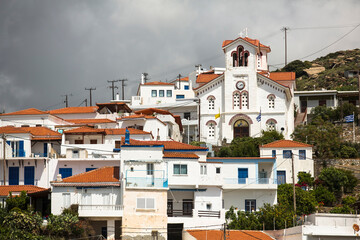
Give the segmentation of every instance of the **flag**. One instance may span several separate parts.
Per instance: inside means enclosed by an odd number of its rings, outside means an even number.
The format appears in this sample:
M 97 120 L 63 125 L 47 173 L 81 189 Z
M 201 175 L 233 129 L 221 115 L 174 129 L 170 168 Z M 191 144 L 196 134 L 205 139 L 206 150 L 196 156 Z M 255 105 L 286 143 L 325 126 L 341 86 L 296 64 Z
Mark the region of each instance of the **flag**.
M 215 115 L 215 119 L 220 118 L 220 107 L 219 109 L 219 113 Z
M 351 115 L 345 116 L 344 120 L 345 120 L 346 123 L 349 123 L 354 122 L 354 115 L 353 114 Z
M 258 116 L 257 115 L 256 119 L 259 123 L 261 120 L 261 109 L 260 112 Z

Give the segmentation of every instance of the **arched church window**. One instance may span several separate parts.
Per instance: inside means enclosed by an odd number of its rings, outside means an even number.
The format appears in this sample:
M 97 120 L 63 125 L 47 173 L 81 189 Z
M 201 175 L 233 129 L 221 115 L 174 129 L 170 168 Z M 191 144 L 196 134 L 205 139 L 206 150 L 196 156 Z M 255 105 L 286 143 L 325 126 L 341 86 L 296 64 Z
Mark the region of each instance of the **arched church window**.
M 209 107 L 208 105 L 209 109 L 210 110 L 211 110 L 215 108 L 215 99 L 212 97 L 211 96 L 208 100 Z
M 248 62 L 249 52 L 248 53 L 247 51 L 243 53 L 244 57 L 244 64 L 242 65 L 247 66 L 248 66 Z
M 232 55 L 233 61 L 233 67 L 237 67 L 238 65 L 238 55 L 235 51 Z
M 239 92 L 235 92 L 233 95 L 233 107 L 235 108 L 239 108 L 240 106 L 240 96 Z
M 272 119 L 268 120 L 266 124 L 267 126 L 267 130 L 270 131 L 275 131 L 276 129 L 276 121 Z
M 208 123 L 208 137 L 210 138 L 214 138 L 215 136 L 215 125 L 214 123 L 210 123 L 209 125 Z
M 248 108 L 248 94 L 247 92 L 243 92 L 241 95 L 241 104 L 242 108 Z
M 268 97 L 268 103 L 269 109 L 274 109 L 275 107 L 275 96 L 272 94 L 271 93 Z

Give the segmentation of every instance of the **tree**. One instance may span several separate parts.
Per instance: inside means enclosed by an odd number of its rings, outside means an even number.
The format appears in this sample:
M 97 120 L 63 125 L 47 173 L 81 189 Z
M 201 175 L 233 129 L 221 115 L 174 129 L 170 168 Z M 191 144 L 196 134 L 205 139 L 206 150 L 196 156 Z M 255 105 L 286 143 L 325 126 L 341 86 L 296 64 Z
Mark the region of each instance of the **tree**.
M 334 193 L 330 191 L 325 187 L 321 185 L 319 186 L 317 186 L 313 192 L 317 202 L 319 203 L 323 203 L 326 206 L 333 206 L 336 200 Z
M 300 125 L 296 127 L 292 136 L 296 141 L 305 142 L 315 145 L 314 146 L 315 155 L 319 158 L 330 158 L 337 157 L 340 147 L 340 138 L 341 128 L 334 126 L 331 122 L 325 121 L 320 117 L 318 117 L 312 121 L 311 124 L 305 125 Z
M 303 172 L 299 172 L 297 176 L 298 178 L 298 184 L 307 186 L 312 187 L 314 184 L 314 179 L 311 175 L 310 173 Z
M 309 68 L 313 65 L 308 61 L 301 62 L 303 61 L 300 60 L 296 60 L 289 63 L 283 68 L 280 70 L 283 72 L 295 72 L 296 76 L 296 78 L 300 77 L 306 74 L 307 73 L 303 70 Z
M 23 210 L 27 210 L 28 206 L 30 202 L 29 198 L 26 193 L 25 191 L 22 191 L 19 196 L 13 196 L 11 192 L 10 191 L 10 195 L 6 200 L 6 208 L 8 212 L 14 208 L 17 208 Z

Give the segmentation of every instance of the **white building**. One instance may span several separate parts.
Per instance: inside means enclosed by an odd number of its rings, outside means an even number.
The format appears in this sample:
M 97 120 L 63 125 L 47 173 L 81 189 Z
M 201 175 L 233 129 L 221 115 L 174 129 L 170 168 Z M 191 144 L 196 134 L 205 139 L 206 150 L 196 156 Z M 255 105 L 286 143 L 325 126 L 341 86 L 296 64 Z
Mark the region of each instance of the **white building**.
M 240 37 L 234 40 L 225 40 L 222 47 L 225 55 L 225 64 L 226 68 L 222 75 L 213 71 L 201 74 L 198 77 L 206 73 L 206 80 L 195 89 L 196 95 L 200 100 L 201 108 L 200 122 L 201 130 L 201 140 L 216 145 L 220 145 L 223 140 L 229 142 L 236 137 L 247 137 L 245 136 L 258 137 L 261 135 L 261 130 L 276 130 L 283 133 L 285 138 L 289 138 L 294 128 L 294 104 L 293 95 L 295 84 L 295 73 L 268 73 L 267 55 L 270 51 L 269 47 L 261 44 L 258 40 Z M 215 119 L 215 114 L 220 114 L 219 118 Z M 257 119 L 261 112 L 261 118 Z
M 292 166 L 292 160 L 294 164 L 295 182 L 297 182 L 297 176 L 299 172 L 303 172 L 310 173 L 313 178 L 314 176 L 314 162 L 312 156 L 312 145 L 307 144 L 299 142 L 288 140 L 279 140 L 274 142 L 260 146 L 260 157 L 272 157 L 276 158 L 276 164 L 277 168 L 276 177 L 278 184 L 289 183 L 293 183 Z

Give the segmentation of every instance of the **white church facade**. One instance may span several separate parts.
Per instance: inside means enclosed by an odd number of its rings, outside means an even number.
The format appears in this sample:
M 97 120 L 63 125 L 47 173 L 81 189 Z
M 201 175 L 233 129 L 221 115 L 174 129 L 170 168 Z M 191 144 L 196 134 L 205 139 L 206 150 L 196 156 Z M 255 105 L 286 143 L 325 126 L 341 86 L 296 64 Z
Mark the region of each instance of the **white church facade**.
M 225 57 L 225 71 L 221 72 L 211 71 L 200 74 L 196 78 L 198 84 L 194 89 L 196 97 L 200 99 L 200 140 L 215 145 L 221 145 L 222 141 L 230 142 L 237 137 L 261 137 L 261 130 L 276 130 L 282 133 L 286 139 L 289 139 L 294 129 L 294 101 L 295 73 L 289 72 L 281 72 L 269 73 L 267 64 L 268 54 L 271 50 L 270 47 L 263 45 L 258 40 L 240 37 L 234 40 L 228 40 L 224 41 L 222 47 Z M 198 81 L 201 77 L 205 81 Z

